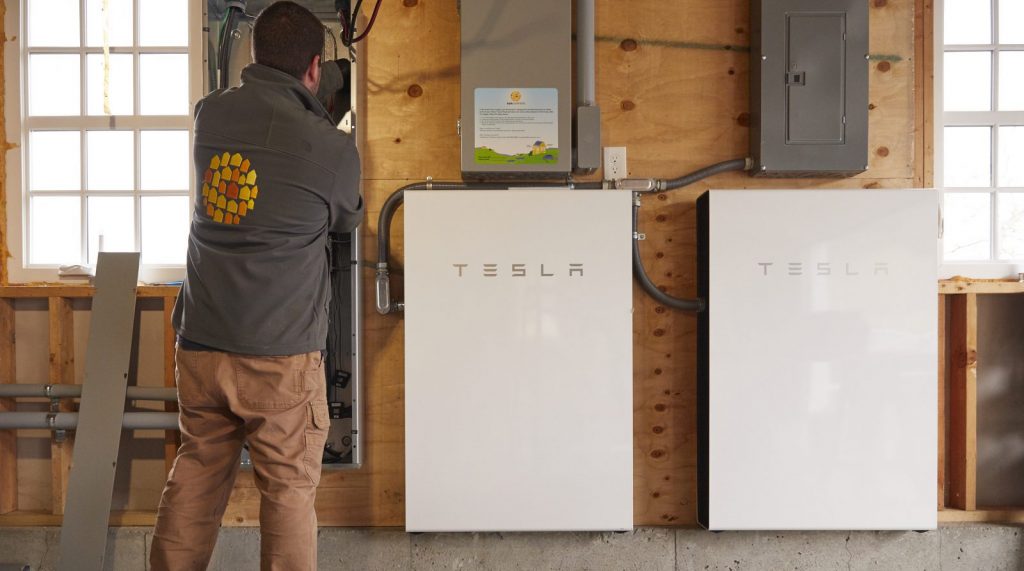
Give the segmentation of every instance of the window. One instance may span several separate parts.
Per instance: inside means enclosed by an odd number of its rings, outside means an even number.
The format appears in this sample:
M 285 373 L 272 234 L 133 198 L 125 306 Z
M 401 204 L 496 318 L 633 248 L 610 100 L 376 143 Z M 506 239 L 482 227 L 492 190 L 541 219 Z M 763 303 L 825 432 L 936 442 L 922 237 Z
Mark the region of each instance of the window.
M 99 251 L 141 251 L 143 264 L 151 267 L 184 265 L 193 181 L 190 145 L 191 109 L 202 82 L 192 70 L 201 68 L 200 57 L 190 56 L 190 23 L 195 15 L 189 13 L 189 0 L 22 0 L 19 7 L 21 72 L 20 93 L 21 158 L 20 163 L 21 210 L 20 241 L 13 250 L 20 259 L 23 276 L 38 280 L 39 270 L 50 268 L 44 278 L 52 277 L 54 265 L 93 264 Z
M 943 189 L 944 219 L 943 258 L 946 265 L 962 263 L 1011 264 L 1024 261 L 1024 0 L 944 0 L 940 8 L 937 29 L 936 103 L 937 115 L 936 144 L 936 185 Z

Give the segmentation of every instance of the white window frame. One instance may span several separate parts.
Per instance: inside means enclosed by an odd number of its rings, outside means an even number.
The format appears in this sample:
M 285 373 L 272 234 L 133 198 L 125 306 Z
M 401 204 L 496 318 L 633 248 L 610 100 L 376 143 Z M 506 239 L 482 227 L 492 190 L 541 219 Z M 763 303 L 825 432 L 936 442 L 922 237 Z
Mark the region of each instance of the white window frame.
M 26 0 L 8 3 L 4 24 L 7 37 L 11 39 L 4 54 L 6 93 L 5 113 L 7 138 L 14 145 L 7 153 L 6 191 L 7 203 L 8 245 L 12 257 L 7 260 L 9 278 L 12 283 L 29 282 L 55 282 L 59 279 L 56 265 L 28 264 L 29 213 L 28 208 L 28 192 L 25 181 L 28 165 L 25 149 L 30 129 L 80 130 L 84 146 L 86 130 L 130 130 L 135 132 L 135 191 L 89 193 L 85 188 L 85 149 L 83 145 L 83 191 L 46 191 L 45 196 L 168 196 L 182 193 L 140 191 L 138 185 L 139 169 L 140 130 L 187 130 L 189 134 L 189 213 L 194 203 L 195 174 L 191 159 L 192 122 L 191 108 L 202 97 L 205 52 L 202 32 L 205 9 L 201 0 L 189 0 L 188 33 L 188 48 L 138 47 L 139 0 L 133 0 L 135 45 L 131 47 L 110 47 L 110 53 L 187 53 L 189 57 L 189 113 L 181 116 L 123 116 L 87 116 L 85 57 L 82 58 L 82 115 L 67 117 L 28 117 L 25 103 L 28 50 L 25 42 L 27 27 L 22 15 L 26 9 Z M 145 264 L 139 278 L 146 282 L 162 282 L 184 279 L 184 265 L 155 265 Z M 32 48 L 32 53 L 102 53 L 102 49 L 79 47 L 61 48 Z M 136 230 L 136 243 L 141 244 L 141 200 L 135 200 Z M 88 213 L 83 200 L 82 217 L 82 252 L 88 247 L 86 218 Z M 135 112 L 139 112 L 138 87 L 140 76 L 136 56 L 134 75 L 136 101 Z M 85 0 L 81 0 L 80 27 L 84 45 L 85 31 Z
M 940 239 L 940 277 L 947 278 L 959 275 L 978 278 L 996 278 L 1017 277 L 1018 273 L 1024 272 L 1024 260 L 1007 261 L 997 259 L 999 234 L 998 221 L 999 194 L 1024 193 L 1024 189 L 997 187 L 999 126 L 1024 126 L 1024 111 L 998 111 L 998 79 L 999 51 L 1024 51 L 1024 45 L 997 44 L 999 17 L 999 0 L 990 0 L 992 34 L 993 44 L 971 44 L 946 46 L 944 39 L 944 0 L 937 0 L 934 5 L 933 90 L 934 183 L 940 194 L 940 204 L 944 203 L 944 193 L 985 193 L 991 195 L 990 210 L 990 259 L 981 261 L 945 261 L 944 248 Z M 946 126 L 988 126 L 992 128 L 991 138 L 991 165 L 992 187 L 968 188 L 946 188 L 944 184 L 944 131 Z M 966 111 L 944 112 L 944 52 L 948 51 L 987 51 L 992 53 L 992 111 Z

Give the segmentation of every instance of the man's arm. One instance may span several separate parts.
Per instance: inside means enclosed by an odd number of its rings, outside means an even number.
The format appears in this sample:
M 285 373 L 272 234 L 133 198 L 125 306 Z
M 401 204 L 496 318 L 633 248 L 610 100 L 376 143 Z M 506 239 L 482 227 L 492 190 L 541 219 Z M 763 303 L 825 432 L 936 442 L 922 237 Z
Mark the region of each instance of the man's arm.
M 339 167 L 336 171 L 334 183 L 329 200 L 329 231 L 336 233 L 348 233 L 361 223 L 364 213 L 363 202 L 359 192 L 360 186 L 360 162 L 358 152 L 351 136 L 344 136 L 339 155 Z

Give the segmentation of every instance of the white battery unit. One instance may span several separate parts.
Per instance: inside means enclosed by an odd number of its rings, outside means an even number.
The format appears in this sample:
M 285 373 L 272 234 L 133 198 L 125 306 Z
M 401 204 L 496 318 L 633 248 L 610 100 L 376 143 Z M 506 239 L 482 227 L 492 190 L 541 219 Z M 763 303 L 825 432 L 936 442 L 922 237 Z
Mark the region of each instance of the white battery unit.
M 542 190 L 412 191 L 405 196 L 405 302 L 406 527 L 408 531 L 527 531 L 632 529 L 633 514 L 632 295 L 631 272 L 631 195 L 621 191 Z
M 712 191 L 699 199 L 701 289 L 710 306 L 700 320 L 698 389 L 700 466 L 698 507 L 700 523 L 711 530 L 933 529 L 936 525 L 937 415 L 937 201 L 934 191 L 791 191 L 755 190 L 751 191 Z

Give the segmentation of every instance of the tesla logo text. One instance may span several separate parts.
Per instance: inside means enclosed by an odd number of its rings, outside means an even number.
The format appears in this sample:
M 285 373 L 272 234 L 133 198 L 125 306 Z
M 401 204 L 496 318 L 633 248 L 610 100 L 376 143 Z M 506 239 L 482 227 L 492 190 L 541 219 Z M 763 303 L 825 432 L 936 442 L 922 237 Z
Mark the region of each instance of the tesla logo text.
M 506 265 L 501 265 L 494 263 L 488 263 L 475 265 L 464 263 L 456 263 L 451 265 L 459 278 L 474 275 L 480 275 L 484 277 L 504 277 L 523 278 L 531 276 L 546 278 L 565 276 L 574 278 L 584 276 L 584 263 L 571 263 L 566 266 L 562 265 L 543 264 L 535 265 L 523 263 L 517 263 Z
M 781 273 L 791 276 L 844 276 L 848 277 L 861 276 L 889 276 L 889 264 L 884 262 L 877 262 L 873 264 L 859 264 L 850 262 L 837 264 L 829 262 L 821 262 L 814 264 L 806 264 L 802 262 L 790 262 L 783 264 L 777 264 L 773 262 L 758 262 L 757 265 L 760 269 L 760 274 L 764 277 Z

